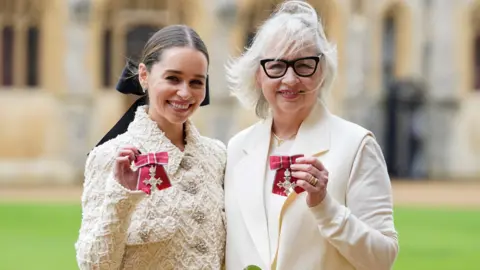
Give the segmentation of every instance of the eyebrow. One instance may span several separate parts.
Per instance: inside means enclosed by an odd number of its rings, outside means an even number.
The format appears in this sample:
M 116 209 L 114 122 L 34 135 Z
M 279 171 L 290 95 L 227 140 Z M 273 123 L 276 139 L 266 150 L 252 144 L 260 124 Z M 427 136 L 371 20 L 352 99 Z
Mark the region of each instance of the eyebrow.
M 183 73 L 181 71 L 168 69 L 169 70 L 165 70 L 165 73 L 172 73 L 182 75 Z M 204 75 L 199 74 L 195 74 L 194 77 L 200 78 L 202 79 L 206 79 L 206 76 Z

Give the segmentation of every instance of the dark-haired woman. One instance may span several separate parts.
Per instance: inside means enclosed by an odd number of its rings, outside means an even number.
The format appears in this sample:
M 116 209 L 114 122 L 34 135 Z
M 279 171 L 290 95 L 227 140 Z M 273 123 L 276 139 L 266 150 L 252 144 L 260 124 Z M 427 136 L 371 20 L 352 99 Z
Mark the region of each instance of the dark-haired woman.
M 143 95 L 90 153 L 86 162 L 84 190 L 82 198 L 83 217 L 78 240 L 75 245 L 77 261 L 80 269 L 221 269 L 224 261 L 224 250 L 225 240 L 223 182 L 226 159 L 226 149 L 224 143 L 201 136 L 189 118 L 202 105 L 208 104 L 208 73 L 209 57 L 205 44 L 194 30 L 186 26 L 174 25 L 162 29 L 153 35 L 146 44 L 138 66 L 128 64 L 117 88 L 120 92 Z

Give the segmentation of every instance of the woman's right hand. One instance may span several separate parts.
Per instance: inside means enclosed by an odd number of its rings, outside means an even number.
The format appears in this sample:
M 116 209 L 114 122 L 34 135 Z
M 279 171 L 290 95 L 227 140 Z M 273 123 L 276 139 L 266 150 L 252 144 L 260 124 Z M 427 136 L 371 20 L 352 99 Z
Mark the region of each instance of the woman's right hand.
M 120 149 L 117 155 L 114 166 L 114 176 L 118 183 L 119 183 L 125 188 L 133 191 L 137 189 L 138 174 L 138 170 L 134 172 L 131 167 L 131 163 L 136 160 L 136 156 L 140 154 L 140 151 L 136 148 L 132 146 L 125 146 Z

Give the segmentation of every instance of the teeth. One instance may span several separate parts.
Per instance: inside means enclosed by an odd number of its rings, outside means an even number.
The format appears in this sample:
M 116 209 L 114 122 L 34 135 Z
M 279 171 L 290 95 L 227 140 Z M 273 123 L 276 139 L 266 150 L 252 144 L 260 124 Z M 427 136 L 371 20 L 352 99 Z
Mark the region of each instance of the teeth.
M 169 103 L 174 107 L 180 109 L 186 109 L 190 106 L 187 104 L 183 104 Z
M 297 92 L 282 91 L 282 94 L 292 95 L 297 94 Z

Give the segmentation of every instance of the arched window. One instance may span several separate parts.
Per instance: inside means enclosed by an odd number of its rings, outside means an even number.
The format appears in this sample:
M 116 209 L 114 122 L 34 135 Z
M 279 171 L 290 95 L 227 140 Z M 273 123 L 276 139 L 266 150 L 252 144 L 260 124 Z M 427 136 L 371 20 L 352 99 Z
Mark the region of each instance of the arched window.
M 182 1 L 156 0 L 111 0 L 106 4 L 103 17 L 103 25 L 101 35 L 101 47 L 102 71 L 101 84 L 103 88 L 108 89 L 114 86 L 127 58 L 137 60 L 143 48 L 145 43 L 151 35 L 165 25 L 176 23 L 182 23 L 182 11 L 180 7 Z
M 264 22 L 278 6 L 283 1 L 256 1 L 250 6 L 245 15 L 245 21 L 243 22 L 246 25 L 245 30 L 245 47 L 249 47 L 253 41 L 255 35 L 257 30 L 257 26 Z M 311 3 L 317 11 L 322 20 L 323 25 L 327 38 L 329 37 L 329 27 L 328 27 L 330 19 L 329 14 L 330 9 L 332 5 L 331 1 L 325 1 L 321 3 L 320 8 L 319 8 Z
M 377 73 L 381 79 L 380 84 L 380 89 L 386 89 L 393 79 L 402 78 L 410 76 L 413 72 L 410 58 L 413 54 L 413 48 L 410 40 L 413 32 L 412 17 L 411 7 L 406 3 L 402 1 L 397 1 L 396 3 L 388 5 L 385 10 L 381 12 L 381 17 L 379 17 L 380 31 L 379 33 L 381 50 L 378 52 L 380 61 Z
M 382 24 L 382 67 L 383 89 L 386 91 L 388 87 L 393 80 L 395 75 L 396 49 L 396 43 L 397 30 L 396 21 L 392 13 L 388 12 L 384 18 Z
M 475 58 L 474 56 L 475 61 L 474 70 L 474 88 L 476 91 L 480 91 L 480 32 L 478 29 L 474 40 L 474 50 Z
M 476 91 L 480 91 L 480 5 L 476 5 L 478 6 L 474 9 L 473 15 L 473 19 L 472 23 L 473 27 L 473 53 L 474 57 L 473 66 L 473 84 L 474 88 Z
M 15 32 L 13 26 L 4 26 L 2 30 L 2 58 L 1 64 L 2 62 L 2 69 L 1 67 L 2 72 L 1 85 L 4 86 L 13 86 L 14 60 L 13 61 L 14 51 L 14 46 Z
M 354 15 L 363 15 L 364 13 L 365 5 L 364 0 L 352 0 L 352 8 L 351 8 L 353 16 Z
M 29 26 L 27 32 L 27 38 L 26 63 L 25 62 L 27 74 L 26 75 L 26 85 L 30 87 L 38 86 L 39 80 L 39 40 L 40 32 L 38 27 L 34 26 Z
M 386 98 L 387 104 L 385 114 L 385 141 L 383 146 L 385 158 L 389 173 L 396 176 L 397 170 L 397 136 L 396 105 L 393 101 L 393 95 L 399 91 L 392 86 L 396 76 L 396 70 L 398 58 L 397 52 L 399 43 L 397 39 L 398 25 L 394 7 L 391 7 L 384 15 L 381 22 L 382 26 L 381 39 L 381 90 L 385 93 L 381 94 Z
M 125 42 L 126 42 L 126 56 L 130 59 L 137 61 L 141 57 L 141 53 L 145 44 L 152 35 L 157 31 L 158 31 L 159 27 L 152 26 L 148 25 L 138 25 L 134 26 L 127 31 Z
M 3 18 L 0 22 L 0 88 L 24 87 L 31 88 L 39 87 L 40 81 L 40 61 L 41 17 L 40 1 L 28 0 L 0 0 L 0 18 Z
M 245 26 L 246 24 L 245 31 L 246 29 L 245 36 L 245 47 L 250 47 L 256 34 L 258 25 L 266 19 L 274 10 L 277 4 L 274 0 L 268 4 L 264 2 L 260 1 L 256 1 L 249 9 L 245 15 Z

